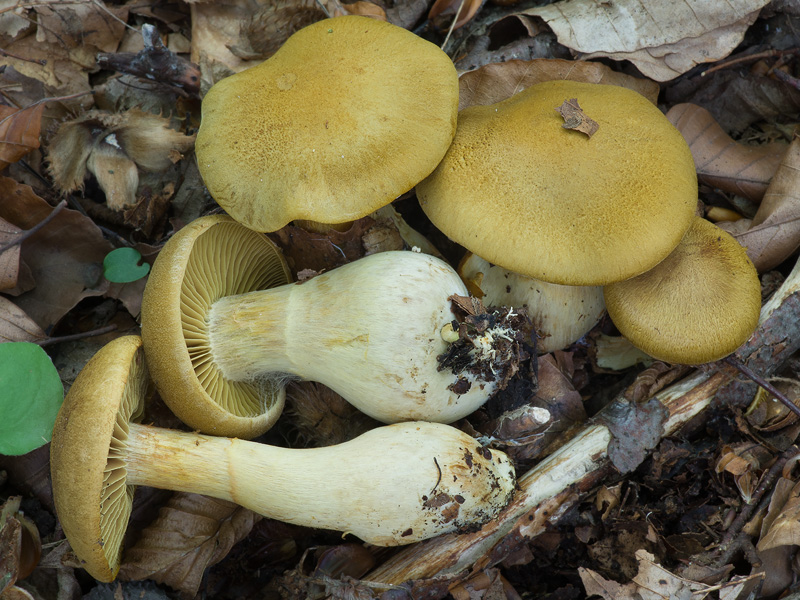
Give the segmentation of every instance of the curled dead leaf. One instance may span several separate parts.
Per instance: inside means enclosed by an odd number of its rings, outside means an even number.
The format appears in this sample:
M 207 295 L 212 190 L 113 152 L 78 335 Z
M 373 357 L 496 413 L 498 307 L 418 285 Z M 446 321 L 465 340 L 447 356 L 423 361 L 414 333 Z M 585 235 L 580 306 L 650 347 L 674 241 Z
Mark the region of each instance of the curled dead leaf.
M 34 288 L 16 297 L 16 304 L 35 322 L 44 329 L 53 325 L 83 298 L 102 294 L 102 261 L 112 247 L 92 220 L 77 211 L 63 209 L 50 222 L 25 240 L 21 248 L 21 257 L 29 269 L 35 284 Z M 6 200 L 0 203 L 0 217 L 22 229 L 31 229 L 47 217 L 54 209 L 45 201 L 36 195 L 29 186 L 21 185 L 9 177 L 0 177 L 0 195 Z
M 667 112 L 667 117 L 683 135 L 690 147 L 700 181 L 724 191 L 736 194 L 755 201 L 761 200 L 787 149 L 785 144 L 778 143 L 756 146 L 752 146 L 737 142 L 725 133 L 708 110 L 694 104 L 684 103 L 675 105 Z
M 260 516 L 233 503 L 196 494 L 176 493 L 161 510 L 158 518 L 145 528 L 136 544 L 126 552 L 119 577 L 131 580 L 148 578 L 167 585 L 192 597 L 197 593 L 205 570 L 223 559 L 234 545 L 246 537 Z
M 19 110 L 6 106 L 0 106 L 0 170 L 4 169 L 10 164 L 18 161 L 32 150 L 39 147 L 39 138 L 42 116 L 46 102 L 43 101 Z
M 18 307 L 12 302 L 4 297 L 0 296 L 0 343 L 9 342 L 19 342 L 23 341 L 34 342 L 42 340 L 47 337 L 44 331 Z
M 725 227 L 747 250 L 748 255 L 760 273 L 777 266 L 792 254 L 800 245 L 800 140 L 795 138 L 784 155 L 782 161 L 764 194 L 761 204 L 752 221 L 743 219 Z
M 613 71 L 601 63 L 555 59 L 535 59 L 530 61 L 514 60 L 501 63 L 492 63 L 461 75 L 459 82 L 460 89 L 459 110 L 475 105 L 490 105 L 506 99 L 534 84 L 552 80 L 566 80 L 622 86 L 637 92 L 655 104 L 660 88 L 655 82 L 634 77 Z
M 0 218 L 0 291 L 11 289 L 17 286 L 17 279 L 19 270 L 20 248 L 19 244 L 9 245 L 22 234 L 22 230 L 10 223 Z M 7 247 L 3 251 L 2 247 Z
M 431 8 L 429 12 L 428 17 L 437 29 L 447 31 L 451 26 L 455 18 L 455 24 L 452 29 L 458 29 L 470 21 L 477 13 L 483 3 L 483 0 L 436 0 Z
M 629 60 L 646 76 L 657 81 L 668 81 L 689 70 L 697 64 L 716 61 L 728 55 L 741 41 L 747 28 L 754 22 L 761 7 L 767 4 L 769 0 L 710 0 L 701 3 L 683 2 L 651 3 L 644 0 L 616 0 L 612 2 L 597 2 L 593 0 L 564 0 L 549 5 L 527 9 L 520 14 L 541 17 L 556 34 L 560 43 L 574 51 L 584 54 L 584 58 L 607 57 L 616 60 Z
M 589 139 L 599 128 L 599 124 L 584 113 L 576 98 L 565 100 L 563 104 L 555 109 L 564 119 L 563 128 L 575 130 L 585 134 Z

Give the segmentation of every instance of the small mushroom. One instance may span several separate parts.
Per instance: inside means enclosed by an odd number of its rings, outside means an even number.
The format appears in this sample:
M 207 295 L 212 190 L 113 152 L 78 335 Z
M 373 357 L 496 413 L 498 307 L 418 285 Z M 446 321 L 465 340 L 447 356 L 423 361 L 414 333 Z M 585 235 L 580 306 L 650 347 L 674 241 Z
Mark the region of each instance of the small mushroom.
M 364 17 L 350 15 L 317 22 L 293 34 L 273 56 L 259 65 L 219 81 L 205 95 L 196 146 L 199 170 L 213 198 L 236 220 L 257 231 L 275 231 L 295 219 L 337 224 L 366 216 L 412 188 L 435 168 L 447 149 L 455 132 L 458 100 L 457 73 L 450 58 L 435 45 L 398 26 Z
M 388 546 L 407 544 L 441 534 L 475 528 L 493 518 L 509 501 L 515 485 L 513 467 L 505 454 L 485 448 L 470 436 L 448 425 L 418 422 L 379 427 L 343 444 L 315 449 L 288 449 L 235 439 L 208 436 L 138 424 L 149 382 L 139 337 L 129 336 L 116 339 L 98 352 L 83 369 L 67 395 L 55 424 L 51 449 L 51 473 L 56 510 L 66 536 L 87 571 L 100 581 L 114 580 L 120 564 L 122 543 L 136 485 L 203 494 L 235 502 L 265 516 L 300 525 L 348 532 L 371 544 Z
M 728 233 L 702 218 L 695 217 L 683 240 L 667 258 L 652 269 L 632 279 L 605 286 L 604 295 L 609 316 L 620 331 L 633 345 L 655 358 L 667 362 L 694 365 L 714 361 L 727 356 L 748 339 L 758 323 L 761 305 L 761 290 L 757 272 L 742 246 Z
M 455 318 L 449 297 L 469 295 L 457 272 L 438 258 L 416 252 L 392 251 L 371 255 L 300 283 L 253 291 L 257 286 L 223 288 L 222 284 L 231 281 L 250 282 L 248 240 L 263 236 L 227 218 L 220 216 L 199 218 L 173 236 L 161 251 L 150 274 L 142 304 L 142 332 L 148 363 L 158 390 L 173 411 L 188 425 L 210 434 L 246 436 L 232 419 L 218 420 L 229 411 L 227 385 L 234 385 L 265 393 L 260 403 L 268 407 L 278 403 L 272 399 L 288 376 L 320 382 L 333 389 L 361 411 L 383 422 L 414 420 L 451 422 L 472 413 L 494 393 L 498 385 L 492 376 L 442 369 L 437 358 L 450 347 L 440 333 Z M 494 345 L 483 349 L 493 356 Z
M 457 132 L 450 149 L 434 172 L 416 187 L 421 206 L 433 223 L 446 235 L 479 256 L 511 271 L 552 283 L 571 285 L 602 285 L 632 277 L 655 266 L 675 248 L 692 220 L 697 200 L 697 182 L 693 157 L 680 133 L 653 104 L 635 92 L 618 86 L 562 81 L 538 83 L 498 104 L 465 108 L 459 113 Z M 583 112 L 600 126 L 591 136 L 577 130 L 563 128 L 566 122 L 555 109 L 574 98 Z
M 602 286 L 566 286 L 549 283 L 514 273 L 491 263 L 472 253 L 467 253 L 459 265 L 458 270 L 471 294 L 480 296 L 485 306 L 501 306 L 524 307 L 532 321 L 539 339 L 537 345 L 538 352 L 543 354 L 564 348 L 582 337 L 598 322 L 605 309 Z

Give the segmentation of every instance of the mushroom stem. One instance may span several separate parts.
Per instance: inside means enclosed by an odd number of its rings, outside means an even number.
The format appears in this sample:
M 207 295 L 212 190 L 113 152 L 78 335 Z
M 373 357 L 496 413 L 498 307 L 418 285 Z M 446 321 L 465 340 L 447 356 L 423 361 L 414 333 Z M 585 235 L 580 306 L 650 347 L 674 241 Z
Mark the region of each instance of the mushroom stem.
M 131 423 L 121 456 L 126 466 L 128 484 L 204 494 L 234 502 L 266 516 L 299 525 L 345 531 L 376 545 L 395 545 L 415 542 L 445 531 L 454 531 L 487 521 L 507 504 L 513 491 L 513 468 L 504 454 L 484 450 L 476 440 L 447 425 L 420 422 L 381 427 L 340 445 L 310 449 L 289 449 L 240 440 L 176 431 Z
M 304 282 L 222 298 L 213 303 L 209 315 L 209 342 L 214 363 L 227 380 L 255 381 L 276 373 L 286 373 L 327 385 L 364 412 L 380 421 L 421 420 L 451 422 L 474 411 L 494 393 L 497 382 L 478 380 L 474 374 L 465 374 L 472 384 L 469 390 L 459 395 L 451 389 L 459 377 L 449 370 L 438 370 L 437 356 L 445 353 L 448 347 L 439 331 L 454 319 L 449 296 L 468 294 L 454 270 L 436 258 L 412 252 L 386 252 L 366 257 Z

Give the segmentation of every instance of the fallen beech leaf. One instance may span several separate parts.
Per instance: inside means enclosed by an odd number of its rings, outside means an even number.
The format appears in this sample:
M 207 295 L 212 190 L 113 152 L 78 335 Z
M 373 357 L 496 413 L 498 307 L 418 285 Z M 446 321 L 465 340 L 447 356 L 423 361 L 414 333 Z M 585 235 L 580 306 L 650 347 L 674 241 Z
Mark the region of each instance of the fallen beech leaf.
M 293 224 L 288 225 L 277 231 L 268 235 L 282 250 L 290 267 L 295 274 L 305 269 L 310 269 L 319 273 L 353 261 L 364 256 L 365 252 L 363 236 L 377 224 L 371 217 L 365 217 L 356 221 L 345 231 L 329 230 L 323 233 L 311 231 Z
M 777 266 L 792 254 L 800 245 L 800 139 L 794 138 L 765 193 L 758 211 L 746 231 L 733 233 L 734 237 L 747 249 L 747 253 L 759 272 L 767 271 Z M 745 220 L 735 222 L 740 224 Z
M 566 80 L 622 86 L 642 94 L 655 104 L 660 88 L 655 82 L 615 72 L 601 63 L 555 59 L 535 59 L 530 61 L 514 60 L 501 63 L 492 63 L 462 75 L 459 80 L 460 91 L 459 110 L 475 105 L 490 105 L 506 99 L 534 84 L 552 80 Z
M 701 583 L 691 581 L 678 577 L 654 562 L 655 557 L 643 549 L 636 552 L 636 557 L 639 562 L 639 571 L 632 581 L 639 586 L 638 595 L 644 600 L 651 600 L 690 597 L 694 600 L 700 600 L 708 595 L 709 586 Z
M 563 101 L 563 104 L 555 109 L 564 119 L 563 128 L 580 131 L 590 138 L 599 128 L 599 124 L 586 115 L 581 108 L 576 98 Z
M 30 269 L 36 283 L 35 288 L 18 296 L 15 302 L 29 317 L 45 330 L 54 324 L 83 298 L 102 294 L 104 290 L 102 279 L 102 260 L 112 247 L 91 219 L 74 210 L 65 209 L 59 212 L 54 219 L 22 243 L 21 256 Z M 47 216 L 53 209 L 47 202 L 37 196 L 29 186 L 19 184 L 11 178 L 0 177 L 0 195 L 5 201 L 0 202 L 0 217 L 23 229 L 30 229 Z
M 20 248 L 20 244 L 15 244 L 4 251 L 0 252 L 0 291 L 10 289 L 16 287 L 19 270 Z M 19 237 L 23 230 L 17 227 L 12 224 L 0 218 L 0 247 L 9 244 Z
M 44 331 L 18 307 L 12 302 L 4 297 L 0 296 L 0 343 L 11 342 L 21 342 L 23 341 L 34 342 L 42 340 L 47 337 Z
M 709 110 L 723 129 L 732 134 L 741 133 L 752 124 L 759 122 L 771 123 L 776 122 L 795 122 L 800 114 L 800 90 L 786 83 L 759 73 L 755 70 L 729 69 L 715 72 L 712 77 L 694 78 L 687 80 L 688 85 L 680 84 L 668 87 L 664 98 L 669 105 L 684 102 L 689 102 L 700 105 Z
M 612 580 L 606 579 L 596 572 L 592 570 L 581 567 L 579 567 L 578 572 L 583 584 L 587 596 L 599 596 L 605 600 L 641 600 L 637 593 L 637 585 L 633 583 L 621 584 Z
M 436 0 L 431 8 L 429 12 L 428 17 L 436 28 L 441 31 L 448 31 L 452 25 L 453 20 L 456 19 L 453 29 L 458 29 L 470 21 L 477 13 L 483 4 L 483 0 Z
M 785 478 L 780 478 L 777 483 L 766 516 L 762 525 L 761 536 L 757 545 L 759 552 L 782 546 L 800 546 L 800 484 Z
M 385 10 L 373 2 L 362 0 L 358 0 L 355 2 L 342 5 L 347 14 L 358 15 L 373 18 L 378 20 L 387 21 L 387 16 Z
M 736 194 L 755 201 L 761 200 L 787 149 L 787 144 L 777 143 L 754 146 L 736 142 L 724 132 L 709 111 L 695 104 L 684 103 L 673 106 L 668 112 L 666 116 L 681 133 L 689 144 L 695 163 L 698 176 L 701 182 L 728 192 Z
M 42 101 L 22 109 L 17 109 L 0 105 L 0 170 L 4 169 L 10 164 L 18 161 L 32 150 L 39 147 L 39 138 L 42 116 L 46 102 Z
M 88 46 L 104 52 L 112 52 L 116 50 L 124 33 L 129 9 L 124 5 L 115 6 L 113 2 L 107 4 L 100 0 L 94 0 L 88 3 L 65 3 L 58 5 L 43 3 L 34 5 L 38 27 L 37 38 L 39 42 L 48 45 L 64 45 L 70 48 Z
M 200 66 L 204 85 L 210 85 L 233 72 L 238 72 L 259 63 L 270 56 L 296 31 L 324 18 L 348 14 L 348 10 L 337 0 L 274 0 L 257 4 L 249 0 L 231 0 L 225 3 L 189 0 L 192 10 L 192 43 L 191 61 Z M 366 10 L 362 5 L 354 10 Z
M 13 496 L 8 498 L 0 508 L 0 597 L 4 600 L 15 597 L 8 594 L 8 590 L 16 581 L 24 579 L 29 576 L 39 562 L 42 550 L 39 532 L 34 523 L 20 511 L 21 496 Z
M 167 585 L 191 597 L 196 596 L 205 570 L 223 559 L 234 545 L 246 537 L 260 516 L 231 502 L 211 498 L 197 494 L 176 493 L 160 511 L 159 517 L 145 529 L 136 544 L 126 552 L 120 572 L 120 577 L 131 580 L 148 578 Z
M 651 3 L 644 0 L 617 0 L 613 2 L 598 2 L 594 0 L 565 0 L 550 5 L 528 9 L 520 14 L 541 17 L 555 33 L 560 43 L 577 52 L 585 54 L 584 58 L 607 57 L 616 60 L 629 60 L 645 75 L 657 81 L 666 81 L 674 78 L 700 63 L 711 62 L 724 58 L 740 43 L 746 30 L 755 20 L 761 7 L 767 4 L 769 0 L 709 0 L 699 3 L 686 0 L 681 2 Z

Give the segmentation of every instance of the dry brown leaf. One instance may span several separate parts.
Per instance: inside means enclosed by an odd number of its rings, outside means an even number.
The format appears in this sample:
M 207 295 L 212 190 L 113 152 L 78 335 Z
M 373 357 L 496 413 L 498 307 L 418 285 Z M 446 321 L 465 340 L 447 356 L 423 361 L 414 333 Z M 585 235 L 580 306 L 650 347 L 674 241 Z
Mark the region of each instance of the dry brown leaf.
M 158 519 L 145 528 L 136 544 L 126 552 L 120 572 L 120 578 L 132 580 L 148 578 L 167 585 L 192 597 L 197 593 L 205 570 L 223 559 L 234 545 L 246 537 L 260 516 L 231 502 L 211 498 L 197 494 L 176 493 L 160 511 Z
M 17 282 L 19 270 L 20 246 L 17 244 L 10 247 L 4 251 L 0 251 L 0 291 L 11 289 L 17 286 Z M 9 244 L 19 237 L 22 232 L 21 229 L 0 218 L 0 247 Z
M 257 9 L 244 16 L 240 22 L 238 39 L 227 48 L 242 61 L 264 59 L 276 52 L 289 36 L 298 30 L 325 17 L 325 13 L 316 0 L 276 0 L 260 5 Z
M 762 533 L 757 545 L 759 552 L 782 546 L 800 546 L 800 484 L 781 477 L 777 483 L 770 504 L 767 516 L 762 527 Z
M 777 266 L 792 254 L 800 245 L 800 138 L 794 138 L 764 195 L 758 211 L 746 231 L 734 231 L 733 235 L 747 250 L 748 255 L 760 273 Z M 737 224 L 747 225 L 747 220 L 740 220 Z
M 128 15 L 128 8 L 124 5 L 108 6 L 101 0 L 92 0 L 92 2 L 79 2 L 54 4 L 44 3 L 34 5 L 38 27 L 36 38 L 38 42 L 48 46 L 65 45 L 72 48 L 89 46 L 102 52 L 115 52 L 125 30 L 125 25 Z
M 587 596 L 599 596 L 605 600 L 641 600 L 637 593 L 637 585 L 633 583 L 621 584 L 615 581 L 604 578 L 598 573 L 592 570 L 581 567 L 579 567 L 578 572 L 583 584 Z
M 639 562 L 639 571 L 633 579 L 633 583 L 639 585 L 638 594 L 643 600 L 667 600 L 673 598 L 690 597 L 694 600 L 701 600 L 707 596 L 709 586 L 681 578 L 675 575 L 654 562 L 655 557 L 643 549 L 636 552 L 636 557 Z
M 39 138 L 42 116 L 46 102 L 43 101 L 19 110 L 6 106 L 0 106 L 0 170 L 4 169 L 10 164 L 18 161 L 32 150 L 39 147 Z
M 65 209 L 59 212 L 53 220 L 22 243 L 21 257 L 30 269 L 36 284 L 35 288 L 18 296 L 15 302 L 29 317 L 45 330 L 54 324 L 83 298 L 102 294 L 107 283 L 102 278 L 102 262 L 105 256 L 113 247 L 104 239 L 101 231 L 89 218 L 74 210 Z M 37 196 L 29 186 L 21 185 L 8 177 L 0 177 L 0 197 L 5 198 L 0 204 L 0 217 L 23 229 L 30 229 L 48 215 L 53 209 L 47 202 Z
M 56 3 L 36 3 L 29 15 L 30 20 L 38 25 L 28 33 L 2 48 L 9 53 L 0 57 L 0 65 L 12 65 L 19 73 L 45 83 L 49 95 L 65 95 L 91 91 L 87 72 L 96 70 L 95 54 L 99 51 L 111 52 L 115 50 L 123 34 L 129 9 L 124 6 L 107 6 L 100 0 L 90 2 Z M 92 101 L 88 96 L 72 102 L 71 107 L 88 106 Z
M 599 124 L 583 112 L 576 98 L 572 98 L 564 101 L 561 106 L 554 108 L 561 115 L 564 120 L 563 128 L 580 131 L 590 138 L 599 128 Z
M 659 86 L 654 82 L 618 73 L 599 63 L 570 61 L 558 59 L 536 59 L 529 61 L 514 60 L 501 63 L 492 63 L 470 72 L 462 74 L 459 81 L 460 89 L 459 110 L 474 105 L 489 105 L 504 100 L 534 84 L 552 80 L 566 80 L 614 85 L 618 85 L 636 91 L 655 103 L 659 92 Z
M 18 307 L 12 302 L 4 297 L 0 296 L 0 343 L 9 342 L 19 342 L 23 341 L 34 342 L 42 340 L 47 337 L 44 331 Z
M 447 31 L 452 25 L 453 20 L 456 19 L 453 29 L 458 29 L 470 21 L 477 13 L 483 4 L 483 0 L 436 0 L 431 8 L 429 12 L 428 17 L 437 29 L 441 31 Z
M 203 90 L 227 75 L 256 65 L 276 51 L 291 34 L 303 27 L 326 17 L 326 11 L 331 16 L 347 14 L 338 0 L 280 0 L 264 3 L 253 0 L 233 0 L 227 3 L 194 1 L 190 2 L 192 18 L 191 60 L 201 67 Z
M 787 149 L 787 144 L 777 143 L 754 146 L 736 142 L 724 132 L 709 111 L 695 104 L 685 103 L 673 106 L 667 113 L 667 117 L 683 135 L 690 147 L 700 181 L 724 191 L 736 194 L 755 201 L 761 200 Z
M 613 2 L 598 2 L 594 0 L 566 0 L 546 6 L 529 9 L 520 14 L 541 17 L 556 34 L 559 42 L 588 59 L 600 57 L 631 61 L 643 74 L 657 81 L 668 81 L 687 71 L 697 64 L 716 61 L 728 55 L 741 41 L 747 28 L 754 22 L 760 8 L 767 4 L 769 0 L 708 0 L 701 2 L 687 1 L 654 3 L 643 0 L 617 0 Z
M 364 16 L 384 21 L 387 21 L 387 15 L 385 10 L 373 2 L 362 0 L 358 0 L 355 2 L 342 5 L 347 14 Z

